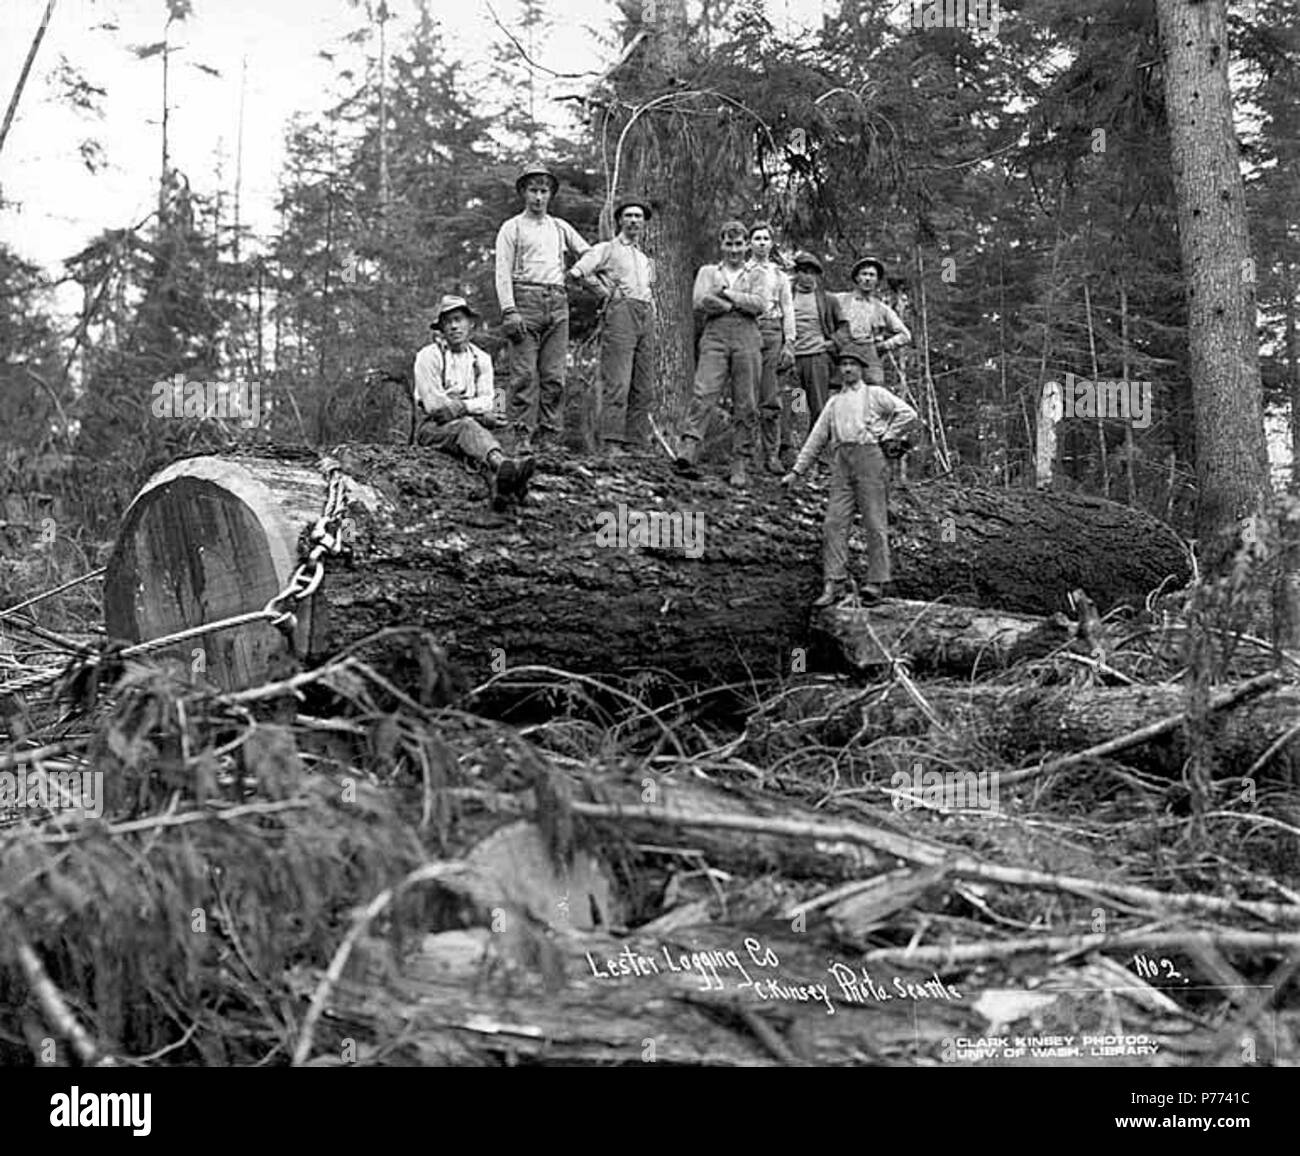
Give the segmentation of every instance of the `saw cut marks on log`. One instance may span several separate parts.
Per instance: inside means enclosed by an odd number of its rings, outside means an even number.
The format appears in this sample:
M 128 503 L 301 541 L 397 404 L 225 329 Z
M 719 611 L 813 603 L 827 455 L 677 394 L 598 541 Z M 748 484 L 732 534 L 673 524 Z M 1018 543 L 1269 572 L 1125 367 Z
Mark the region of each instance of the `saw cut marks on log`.
M 483 480 L 433 450 L 388 446 L 351 446 L 337 455 L 348 476 L 384 496 L 372 509 L 349 508 L 356 529 L 353 557 L 327 560 L 325 583 L 302 612 L 294 644 L 301 657 L 314 659 L 395 623 L 414 623 L 430 629 L 472 679 L 489 676 L 498 655 L 510 666 L 538 664 L 581 672 L 628 674 L 657 667 L 688 681 L 724 682 L 790 673 L 793 649 L 809 645 L 809 606 L 819 587 L 824 481 L 814 480 L 792 500 L 765 478 L 740 494 L 717 479 L 686 483 L 656 458 L 595 462 L 557 455 L 540 457 L 528 504 L 513 517 L 489 512 Z M 1085 588 L 1104 610 L 1123 603 L 1139 607 L 1153 589 L 1188 577 L 1185 553 L 1174 531 L 1137 510 L 1080 495 L 972 488 L 938 481 L 895 488 L 890 511 L 899 597 L 1040 615 L 1062 611 L 1070 590 Z M 262 607 L 278 592 L 300 555 L 304 531 L 320 514 L 325 478 L 299 450 L 281 454 L 184 459 L 165 469 L 142 490 L 127 513 L 106 575 L 106 616 L 109 635 L 135 642 Z M 1049 642 L 1052 629 L 1009 618 L 1004 626 L 948 606 L 911 631 L 922 651 L 951 666 L 954 654 L 1007 653 Z M 206 676 L 223 688 L 248 686 L 264 676 L 280 641 L 263 622 L 206 638 Z M 703 549 L 610 545 L 598 531 L 633 511 L 700 518 Z M 901 622 L 909 611 L 874 608 L 872 622 Z M 854 540 L 851 564 L 863 568 L 862 550 Z

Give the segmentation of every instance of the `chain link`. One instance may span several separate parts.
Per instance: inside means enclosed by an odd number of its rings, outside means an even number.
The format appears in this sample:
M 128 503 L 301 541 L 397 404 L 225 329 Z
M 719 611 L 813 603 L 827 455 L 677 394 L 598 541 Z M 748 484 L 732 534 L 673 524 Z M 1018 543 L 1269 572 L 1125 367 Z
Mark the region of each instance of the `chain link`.
M 297 626 L 297 613 L 283 607 L 290 602 L 296 605 L 315 594 L 325 575 L 324 557 L 341 554 L 344 546 L 343 517 L 346 507 L 344 477 L 338 464 L 328 457 L 322 464 L 329 470 L 327 496 L 322 513 L 313 525 L 307 537 L 311 547 L 291 575 L 284 589 L 268 601 L 263 611 L 273 627 L 279 630 L 292 642 Z
M 325 575 L 324 557 L 342 554 L 346 544 L 345 526 L 346 494 L 343 469 L 334 458 L 325 457 L 320 466 L 328 475 L 327 497 L 322 512 L 308 534 L 310 549 L 293 571 L 284 589 L 273 597 L 262 610 L 243 613 L 212 623 L 205 623 L 127 647 L 116 652 L 117 658 L 126 658 L 168 647 L 180 641 L 259 621 L 265 621 L 282 632 L 292 645 L 297 625 L 297 615 L 291 610 L 283 609 L 281 605 L 292 601 L 295 605 L 312 596 L 318 589 Z M 0 694 L 22 693 L 59 680 L 69 672 L 67 667 L 37 673 L 11 682 L 0 684 Z M 84 665 L 94 666 L 99 662 L 99 656 L 92 656 Z M 78 580 L 101 576 L 101 570 Z

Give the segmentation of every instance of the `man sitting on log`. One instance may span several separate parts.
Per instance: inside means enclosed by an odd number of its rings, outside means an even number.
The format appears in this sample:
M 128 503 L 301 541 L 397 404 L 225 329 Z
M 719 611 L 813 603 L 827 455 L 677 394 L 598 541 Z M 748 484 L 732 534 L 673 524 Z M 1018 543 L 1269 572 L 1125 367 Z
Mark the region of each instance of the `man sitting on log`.
M 788 488 L 810 468 L 828 442 L 832 453 L 831 485 L 823 533 L 824 588 L 814 607 L 829 606 L 843 595 L 848 581 L 847 561 L 849 533 L 855 509 L 863 515 L 868 552 L 868 582 L 860 588 L 863 601 L 877 602 L 890 578 L 887 507 L 888 467 L 886 459 L 901 457 L 908 449 L 904 431 L 919 417 L 911 407 L 882 386 L 865 384 L 863 376 L 874 362 L 862 347 L 850 343 L 839 351 L 838 361 L 842 382 L 841 392 L 827 402 L 806 440 L 792 471 L 780 480 Z
M 439 303 L 436 318 L 430 325 L 440 336 L 417 353 L 414 369 L 414 401 L 420 421 L 416 434 L 417 444 L 464 457 L 485 469 L 490 477 L 492 508 L 499 512 L 525 497 L 533 462 L 530 458 L 521 463 L 505 456 L 496 438 L 488 430 L 501 424 L 496 416 L 493 365 L 485 351 L 468 341 L 473 322 L 480 316 L 463 297 L 447 295 Z

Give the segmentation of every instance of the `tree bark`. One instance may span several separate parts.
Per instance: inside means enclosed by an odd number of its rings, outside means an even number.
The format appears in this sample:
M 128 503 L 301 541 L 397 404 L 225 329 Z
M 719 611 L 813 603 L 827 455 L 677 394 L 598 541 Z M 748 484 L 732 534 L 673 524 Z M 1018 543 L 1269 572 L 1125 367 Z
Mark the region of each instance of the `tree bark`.
M 709 683 L 788 674 L 809 643 L 809 605 L 819 588 L 824 482 L 815 481 L 792 498 L 766 478 L 739 494 L 718 477 L 689 485 L 674 475 L 666 458 L 587 462 L 542 456 L 528 502 L 517 517 L 489 513 L 484 479 L 432 450 L 391 446 L 352 446 L 339 453 L 344 469 L 387 499 L 376 514 L 358 505 L 348 511 L 355 527 L 353 558 L 326 558 L 326 579 L 297 635 L 298 648 L 317 656 L 394 623 L 418 623 L 431 630 L 471 677 L 484 678 L 508 665 L 535 664 L 624 675 L 653 668 Z M 1140 512 L 1095 498 L 931 483 L 895 488 L 890 500 L 897 594 L 1045 614 L 1065 607 L 1067 592 L 1083 587 L 1104 610 L 1121 603 L 1136 605 L 1171 575 L 1176 584 L 1188 577 L 1184 550 L 1173 531 Z M 107 574 L 106 615 L 110 635 L 136 642 L 262 607 L 283 588 L 300 554 L 303 532 L 321 512 L 326 488 L 312 453 L 194 459 L 174 463 L 141 492 L 125 517 Z M 275 632 L 258 623 L 202 639 L 207 676 L 220 685 L 246 685 L 266 671 Z M 677 533 L 639 539 L 636 529 L 651 511 L 670 515 Z M 855 540 L 850 563 L 860 571 L 866 562 Z M 199 642 L 186 642 L 182 655 L 188 665 Z
M 1190 366 L 1194 399 L 1198 482 L 1197 534 L 1207 570 L 1218 570 L 1231 554 L 1240 522 L 1259 512 L 1269 486 L 1256 332 L 1255 280 L 1251 261 L 1244 190 L 1228 78 L 1229 48 L 1224 0 L 1157 0 L 1182 262 L 1188 285 Z

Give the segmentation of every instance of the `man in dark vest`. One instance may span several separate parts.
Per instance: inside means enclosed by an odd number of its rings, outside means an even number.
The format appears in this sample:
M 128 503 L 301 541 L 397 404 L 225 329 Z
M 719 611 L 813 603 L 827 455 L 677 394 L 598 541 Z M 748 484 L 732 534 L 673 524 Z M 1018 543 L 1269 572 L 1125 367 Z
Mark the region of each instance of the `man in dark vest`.
M 794 256 L 793 309 L 795 322 L 793 387 L 798 400 L 808 412 L 810 428 L 815 424 L 829 397 L 833 356 L 838 346 L 848 340 L 848 329 L 837 296 L 825 292 L 821 284 L 823 266 L 814 254 L 800 250 Z M 784 465 L 792 462 L 792 437 L 793 423 L 790 404 L 782 403 L 781 454 Z

